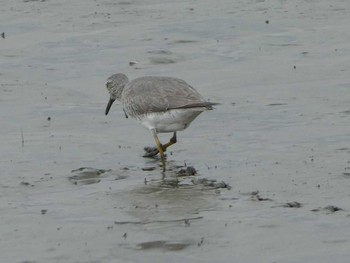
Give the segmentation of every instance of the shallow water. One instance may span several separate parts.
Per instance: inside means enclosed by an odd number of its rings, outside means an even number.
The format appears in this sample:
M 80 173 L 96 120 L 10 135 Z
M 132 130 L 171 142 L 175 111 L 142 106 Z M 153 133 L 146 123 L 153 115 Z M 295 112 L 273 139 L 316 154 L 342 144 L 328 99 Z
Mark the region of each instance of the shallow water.
M 170 1 L 100 1 L 16 1 L 4 1 L 0 7 L 0 22 L 5 38 L 0 38 L 0 117 L 1 121 L 0 240 L 0 254 L 4 262 L 162 262 L 166 261 L 211 262 L 344 262 L 349 258 L 350 233 L 343 230 L 349 228 L 349 125 L 349 42 L 348 29 L 350 4 L 344 1 L 318 1 L 316 6 L 312 1 L 196 1 L 181 3 Z M 120 105 L 113 105 L 109 116 L 103 114 L 109 98 L 104 84 L 109 75 L 122 71 L 131 79 L 146 75 L 164 75 L 182 78 L 197 89 L 204 97 L 223 104 L 198 117 L 189 128 L 178 134 L 178 143 L 167 150 L 168 170 L 164 177 L 159 159 L 142 158 L 144 146 L 153 145 L 152 135 L 137 123 L 125 117 Z M 179 170 L 194 167 L 198 174 L 179 177 Z M 160 135 L 162 141 L 167 142 L 172 134 Z

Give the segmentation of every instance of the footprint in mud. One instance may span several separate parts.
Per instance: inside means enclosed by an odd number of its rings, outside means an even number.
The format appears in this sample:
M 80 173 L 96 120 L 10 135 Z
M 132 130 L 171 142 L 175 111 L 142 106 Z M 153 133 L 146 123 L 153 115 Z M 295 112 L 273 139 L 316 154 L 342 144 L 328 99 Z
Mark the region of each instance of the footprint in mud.
M 149 60 L 151 64 L 156 64 L 154 65 L 161 64 L 171 64 L 176 63 L 184 59 L 181 55 L 175 54 L 169 50 L 160 49 L 158 50 L 153 50 L 146 52 L 149 54 L 150 54 Z
M 178 62 L 175 59 L 162 57 L 151 57 L 150 59 L 150 63 L 153 64 L 172 64 Z
M 110 169 L 107 170 L 88 167 L 80 167 L 82 168 L 75 169 L 70 172 L 74 174 L 68 178 L 73 184 L 78 184 L 85 185 L 99 183 L 103 177 L 112 176 L 116 176 L 115 180 L 124 179 L 128 177 L 127 175 L 123 174 L 123 172 L 117 173 L 114 171 Z M 125 168 L 124 171 L 126 171 Z

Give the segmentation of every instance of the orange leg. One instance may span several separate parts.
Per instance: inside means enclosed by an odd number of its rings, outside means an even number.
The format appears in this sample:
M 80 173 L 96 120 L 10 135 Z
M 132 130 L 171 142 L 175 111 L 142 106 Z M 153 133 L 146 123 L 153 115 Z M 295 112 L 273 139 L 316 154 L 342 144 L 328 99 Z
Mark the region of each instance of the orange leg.
M 152 157 L 156 156 L 159 153 L 158 144 L 156 148 L 146 147 L 145 148 L 146 154 L 142 157 Z M 163 145 L 159 142 L 161 146 L 163 153 L 167 150 L 168 147 L 176 143 L 177 141 L 176 132 L 174 132 L 173 136 L 168 143 L 167 143 Z M 157 140 L 159 141 L 158 137 L 156 135 L 154 131 L 153 134 L 153 135 L 155 138 L 157 144 Z
M 164 152 L 166 151 L 168 147 L 176 143 L 177 141 L 176 132 L 174 132 L 173 136 L 168 143 L 164 144 L 162 147 Z
M 167 171 L 166 170 L 166 164 L 164 154 L 163 146 L 160 142 L 158 137 L 155 131 L 153 131 L 153 135 L 156 142 L 157 149 L 159 152 L 161 159 L 163 167 L 163 172 Z

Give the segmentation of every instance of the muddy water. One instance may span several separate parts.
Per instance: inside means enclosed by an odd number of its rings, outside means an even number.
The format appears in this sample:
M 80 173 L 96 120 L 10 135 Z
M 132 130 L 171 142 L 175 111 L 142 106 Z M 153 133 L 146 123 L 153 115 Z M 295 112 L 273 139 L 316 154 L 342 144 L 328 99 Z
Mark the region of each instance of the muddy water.
M 100 1 L 16 1 L 4 1 L 0 7 L 0 46 L 0 117 L 1 121 L 0 196 L 0 253 L 3 262 L 276 262 L 345 262 L 349 255 L 349 194 L 349 99 L 349 41 L 348 30 L 350 5 L 343 1 L 318 1 L 317 6 L 309 1 L 286 2 L 276 1 L 208 1 L 179 3 L 168 1 Z M 188 129 L 178 134 L 178 143 L 168 150 L 167 159 L 168 171 L 163 176 L 159 159 L 143 159 L 143 146 L 153 146 L 152 136 L 137 123 L 125 118 L 120 105 L 113 105 L 109 116 L 103 116 L 108 97 L 104 85 L 106 78 L 116 72 L 123 72 L 131 78 L 147 75 L 163 75 L 180 77 L 198 89 L 205 98 L 223 103 L 213 111 L 203 113 Z M 198 174 L 179 176 L 180 170 L 194 167 Z M 164 142 L 170 139 L 169 134 L 160 136 Z

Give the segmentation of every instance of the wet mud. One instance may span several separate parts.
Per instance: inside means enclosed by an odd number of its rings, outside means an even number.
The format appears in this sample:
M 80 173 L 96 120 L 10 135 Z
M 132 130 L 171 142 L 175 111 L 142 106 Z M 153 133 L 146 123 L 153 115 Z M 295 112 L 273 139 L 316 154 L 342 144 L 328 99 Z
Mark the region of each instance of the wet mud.
M 0 8 L 0 117 L 1 121 L 0 152 L 0 253 L 2 262 L 240 262 L 244 263 L 257 262 L 347 262 L 350 256 L 350 211 L 349 79 L 350 58 L 348 29 L 350 4 L 346 1 L 318 1 L 316 6 L 312 1 L 218 1 L 184 2 L 151 0 L 141 1 L 79 1 L 2 1 Z M 125 73 L 132 79 L 146 75 L 171 76 L 183 79 L 197 89 L 206 99 L 222 103 L 213 110 L 203 113 L 185 130 L 178 133 L 178 142 L 167 150 L 167 171 L 162 173 L 162 163 L 150 147 L 148 154 L 151 158 L 143 158 L 143 146 L 154 144 L 152 135 L 131 119 L 126 119 L 120 104 L 114 104 L 107 118 L 104 113 L 108 97 L 105 87 L 106 78 L 117 72 Z M 160 141 L 167 141 L 171 135 L 161 133 Z

